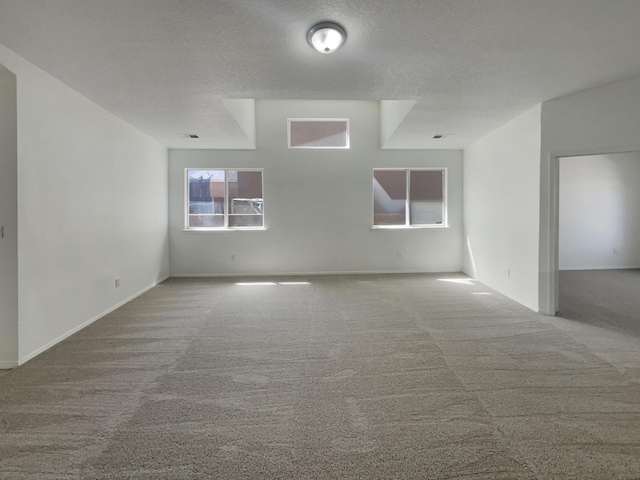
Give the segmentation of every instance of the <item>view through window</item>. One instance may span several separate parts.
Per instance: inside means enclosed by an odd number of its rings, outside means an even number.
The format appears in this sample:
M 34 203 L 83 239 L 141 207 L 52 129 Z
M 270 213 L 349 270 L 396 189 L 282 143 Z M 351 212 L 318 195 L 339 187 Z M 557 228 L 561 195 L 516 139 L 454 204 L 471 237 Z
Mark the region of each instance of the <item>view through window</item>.
M 187 169 L 186 173 L 187 185 L 187 229 L 259 228 L 263 227 L 264 204 L 263 199 L 263 170 L 217 169 L 210 170 L 198 169 Z
M 446 226 L 446 169 L 374 169 L 373 174 L 373 196 L 374 208 L 373 225 L 381 227 Z

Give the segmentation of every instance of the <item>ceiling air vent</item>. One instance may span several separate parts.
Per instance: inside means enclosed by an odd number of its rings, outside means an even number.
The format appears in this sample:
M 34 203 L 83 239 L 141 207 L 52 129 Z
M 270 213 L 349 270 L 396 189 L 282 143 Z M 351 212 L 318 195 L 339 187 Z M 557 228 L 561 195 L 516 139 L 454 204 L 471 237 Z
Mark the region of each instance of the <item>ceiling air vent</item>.
M 180 133 L 177 135 L 181 138 L 188 139 L 198 139 L 199 137 L 199 135 L 195 134 L 184 133 Z
M 437 134 L 433 136 L 433 139 L 442 139 L 451 136 L 455 135 L 453 134 Z

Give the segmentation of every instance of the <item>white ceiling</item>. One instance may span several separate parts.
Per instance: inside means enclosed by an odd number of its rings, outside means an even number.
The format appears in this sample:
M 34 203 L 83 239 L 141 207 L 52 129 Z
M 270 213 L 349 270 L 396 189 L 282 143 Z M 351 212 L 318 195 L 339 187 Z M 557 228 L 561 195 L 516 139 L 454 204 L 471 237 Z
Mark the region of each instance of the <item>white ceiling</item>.
M 326 0 L 322 2 L 306 0 L 0 0 L 0 42 L 100 105 L 171 148 L 252 148 L 251 135 L 235 121 L 250 102 L 238 102 L 230 109 L 221 101 L 232 99 L 288 99 L 413 100 L 415 104 L 385 146 L 392 148 L 461 148 L 538 103 L 576 91 L 640 75 L 640 0 Z M 331 55 L 318 54 L 305 41 L 310 26 L 321 20 L 336 20 L 344 26 L 349 37 L 342 49 Z M 198 133 L 199 140 L 179 139 L 177 133 Z M 454 133 L 443 140 L 433 140 L 433 134 Z M 411 103 L 399 102 L 400 110 Z

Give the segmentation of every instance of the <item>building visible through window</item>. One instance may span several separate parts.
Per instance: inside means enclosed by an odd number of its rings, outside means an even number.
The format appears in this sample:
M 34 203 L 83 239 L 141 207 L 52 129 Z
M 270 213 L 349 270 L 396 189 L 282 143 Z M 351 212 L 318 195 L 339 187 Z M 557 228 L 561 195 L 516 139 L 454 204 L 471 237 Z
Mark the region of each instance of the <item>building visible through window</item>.
M 442 226 L 446 226 L 446 169 L 375 169 L 373 173 L 373 225 L 383 227 Z
M 186 174 L 187 204 L 187 229 L 261 228 L 264 224 L 263 220 L 264 212 L 262 170 L 218 169 L 213 170 L 195 169 L 187 169 Z

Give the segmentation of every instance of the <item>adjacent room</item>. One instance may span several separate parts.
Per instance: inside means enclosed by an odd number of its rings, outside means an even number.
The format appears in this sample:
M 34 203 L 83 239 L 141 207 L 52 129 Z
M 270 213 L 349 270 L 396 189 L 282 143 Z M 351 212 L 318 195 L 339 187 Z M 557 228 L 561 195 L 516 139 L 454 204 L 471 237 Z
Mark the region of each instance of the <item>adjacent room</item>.
M 0 0 L 0 479 L 389 478 L 640 479 L 640 262 L 638 181 L 640 177 L 640 3 L 628 0 L 336 1 L 324 4 L 292 0 L 182 1 Z
M 640 218 L 637 213 L 640 203 L 640 194 L 637 186 L 640 179 L 640 152 L 630 152 L 613 154 L 565 157 L 560 159 L 559 212 L 559 266 L 560 270 L 559 299 L 559 316 L 596 324 L 623 332 L 640 334 L 640 305 L 637 293 L 640 285 Z

